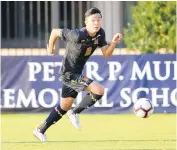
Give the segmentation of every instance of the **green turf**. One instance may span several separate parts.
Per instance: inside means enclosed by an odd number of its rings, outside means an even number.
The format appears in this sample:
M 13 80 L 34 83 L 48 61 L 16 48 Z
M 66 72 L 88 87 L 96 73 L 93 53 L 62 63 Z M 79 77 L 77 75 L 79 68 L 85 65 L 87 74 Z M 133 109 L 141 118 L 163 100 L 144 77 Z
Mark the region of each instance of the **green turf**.
M 147 119 L 138 118 L 134 115 L 80 115 L 82 129 L 78 130 L 73 127 L 70 122 L 66 116 L 59 122 L 51 127 L 47 132 L 48 142 L 42 143 L 35 138 L 32 133 L 33 129 L 46 118 L 47 114 L 19 114 L 9 115 L 1 115 L 1 119 L 2 145 L 2 150 L 176 150 L 176 114 L 154 114 Z

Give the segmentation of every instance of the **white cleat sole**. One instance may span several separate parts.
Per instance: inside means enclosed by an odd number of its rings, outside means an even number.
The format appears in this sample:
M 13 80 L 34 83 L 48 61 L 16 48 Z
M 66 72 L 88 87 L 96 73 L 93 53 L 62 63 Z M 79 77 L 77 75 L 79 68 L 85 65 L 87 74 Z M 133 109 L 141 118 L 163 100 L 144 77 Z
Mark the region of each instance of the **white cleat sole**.
M 42 142 L 45 142 L 46 141 L 46 137 L 41 137 L 43 136 L 42 133 L 40 133 L 37 129 L 37 128 L 33 131 L 33 135 Z M 40 136 L 40 134 L 41 134 L 41 135 Z
M 72 125 L 77 129 L 81 129 L 80 123 L 79 120 L 79 116 L 75 116 L 75 114 L 73 114 L 71 110 L 67 112 L 67 115 Z
M 77 129 L 80 130 L 82 128 L 79 126 L 77 126 L 70 121 L 73 126 Z

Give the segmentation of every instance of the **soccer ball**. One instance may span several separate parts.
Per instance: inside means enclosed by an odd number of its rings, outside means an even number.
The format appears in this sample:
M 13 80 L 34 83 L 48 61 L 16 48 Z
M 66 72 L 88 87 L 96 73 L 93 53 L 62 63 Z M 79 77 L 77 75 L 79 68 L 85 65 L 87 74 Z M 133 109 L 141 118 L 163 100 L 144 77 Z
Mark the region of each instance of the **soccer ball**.
M 154 109 L 152 104 L 151 101 L 145 98 L 142 98 L 138 100 L 134 103 L 134 107 L 133 107 L 135 115 L 138 117 L 145 118 L 149 117 L 153 112 Z

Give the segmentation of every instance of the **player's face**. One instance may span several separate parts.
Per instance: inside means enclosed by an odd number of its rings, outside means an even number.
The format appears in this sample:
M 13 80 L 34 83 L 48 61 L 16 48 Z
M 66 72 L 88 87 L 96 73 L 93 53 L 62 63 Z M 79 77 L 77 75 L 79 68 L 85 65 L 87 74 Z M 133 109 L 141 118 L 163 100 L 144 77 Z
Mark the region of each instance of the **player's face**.
M 87 28 L 90 33 L 96 33 L 100 30 L 101 26 L 101 23 L 102 19 L 100 15 L 101 14 L 94 14 L 86 18 L 86 22 L 85 20 L 86 26 Z

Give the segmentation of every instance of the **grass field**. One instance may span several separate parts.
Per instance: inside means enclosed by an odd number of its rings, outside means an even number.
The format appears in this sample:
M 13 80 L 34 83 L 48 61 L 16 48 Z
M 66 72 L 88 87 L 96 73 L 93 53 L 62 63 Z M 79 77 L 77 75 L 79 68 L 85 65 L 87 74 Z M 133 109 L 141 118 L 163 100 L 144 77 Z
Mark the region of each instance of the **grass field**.
M 32 133 L 33 129 L 46 118 L 47 114 L 18 114 L 10 115 L 6 114 L 1 116 L 1 127 L 2 137 L 1 141 L 2 150 L 176 150 L 176 114 L 155 114 L 147 119 L 142 119 L 132 115 L 81 115 L 80 117 L 82 128 L 81 130 L 78 130 L 73 127 L 70 122 L 66 116 L 59 122 L 51 127 L 47 132 L 48 142 L 42 143 L 35 138 Z

